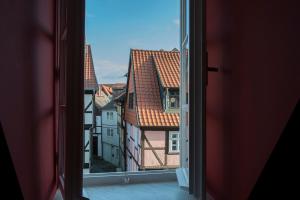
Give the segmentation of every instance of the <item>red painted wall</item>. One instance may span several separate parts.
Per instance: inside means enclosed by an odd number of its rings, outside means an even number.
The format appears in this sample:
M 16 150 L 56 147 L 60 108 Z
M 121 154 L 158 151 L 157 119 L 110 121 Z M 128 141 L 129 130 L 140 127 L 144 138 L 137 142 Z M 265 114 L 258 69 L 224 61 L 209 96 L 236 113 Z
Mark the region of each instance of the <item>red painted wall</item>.
M 0 11 L 1 15 L 0 20 L 1 27 L 0 32 L 1 42 L 0 53 L 1 57 L 0 80 L 1 101 L 0 108 L 0 118 L 12 158 L 25 200 L 43 200 L 50 199 L 54 192 L 56 187 L 54 153 L 55 151 L 54 140 L 53 84 L 54 54 L 54 0 L 29 0 L 25 1 L 5 0 L 0 2 Z
M 207 37 L 209 66 L 220 66 L 221 72 L 209 72 L 207 92 L 207 185 L 208 189 L 216 199 L 242 200 L 247 198 L 253 187 L 288 120 L 296 103 L 300 97 L 300 70 L 299 63 L 300 51 L 298 42 L 300 33 L 299 24 L 300 18 L 298 1 L 279 1 L 255 0 L 249 1 L 229 0 L 207 0 Z

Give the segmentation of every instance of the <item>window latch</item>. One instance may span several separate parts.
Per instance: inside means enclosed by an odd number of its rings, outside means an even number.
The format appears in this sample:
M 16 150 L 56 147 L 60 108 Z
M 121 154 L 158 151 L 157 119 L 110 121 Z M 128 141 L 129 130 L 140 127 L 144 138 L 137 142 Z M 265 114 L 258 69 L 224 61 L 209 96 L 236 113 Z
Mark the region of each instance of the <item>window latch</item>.
M 217 67 L 207 67 L 207 70 L 211 72 L 218 72 L 219 70 L 219 68 Z

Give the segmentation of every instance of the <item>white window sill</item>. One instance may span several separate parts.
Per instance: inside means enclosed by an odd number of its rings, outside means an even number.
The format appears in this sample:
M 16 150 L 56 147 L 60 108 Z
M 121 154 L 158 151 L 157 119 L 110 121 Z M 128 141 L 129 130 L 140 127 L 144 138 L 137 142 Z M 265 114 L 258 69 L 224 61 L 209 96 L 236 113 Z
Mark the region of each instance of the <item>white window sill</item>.
M 98 173 L 84 173 L 83 176 L 83 187 L 97 186 L 106 185 L 115 185 L 127 183 L 130 184 L 142 183 L 153 182 L 166 182 L 177 181 L 176 173 L 175 169 L 168 169 L 166 170 L 158 170 L 130 172 L 120 172 Z

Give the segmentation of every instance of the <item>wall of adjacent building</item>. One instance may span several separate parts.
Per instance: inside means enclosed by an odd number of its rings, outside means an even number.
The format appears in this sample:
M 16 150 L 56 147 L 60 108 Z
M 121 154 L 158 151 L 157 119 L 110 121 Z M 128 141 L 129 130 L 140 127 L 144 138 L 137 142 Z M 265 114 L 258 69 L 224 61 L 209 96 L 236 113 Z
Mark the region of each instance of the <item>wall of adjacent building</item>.
M 93 109 L 94 105 L 93 98 L 93 94 L 84 94 L 84 109 L 88 106 L 91 101 L 92 103 L 87 110 L 90 113 L 84 113 L 84 124 L 93 124 L 93 120 L 94 112 L 93 114 L 94 110 Z
M 180 158 L 179 153 L 175 154 L 169 153 L 168 145 L 169 139 L 168 137 L 167 139 L 167 132 L 165 131 L 144 131 L 144 133 L 152 147 L 161 147 L 166 149 L 160 150 L 155 150 L 159 158 L 165 166 L 165 164 L 171 167 L 178 166 L 179 168 L 180 162 Z M 144 159 L 144 164 L 146 168 L 151 167 L 160 166 L 160 164 L 158 160 L 155 156 L 152 150 L 144 150 L 144 155 L 143 153 Z M 150 147 L 146 141 L 144 141 L 144 147 L 146 148 L 150 148 Z M 164 161 L 166 157 L 167 161 Z
M 103 156 L 104 160 L 105 160 L 115 165 L 115 166 L 119 166 L 120 160 L 119 144 L 120 140 L 118 132 L 117 119 L 117 114 L 116 109 L 112 109 L 102 110 L 102 138 L 103 152 Z M 107 118 L 107 113 L 109 113 L 112 112 L 113 114 L 113 119 Z M 108 129 L 112 129 L 113 131 L 113 136 L 108 135 Z
M 126 98 L 124 107 L 125 113 L 125 117 L 124 117 L 126 121 L 137 126 L 138 122 L 137 123 L 136 108 L 135 94 L 134 94 L 134 98 L 133 109 L 131 109 L 127 106 L 129 106 L 129 93 L 134 93 L 135 89 L 134 82 L 134 77 L 133 68 L 133 64 L 130 68 L 130 70 L 128 78 L 128 85 Z
M 4 133 L 24 198 L 29 200 L 47 200 L 52 198 L 56 188 L 55 151 L 55 130 L 54 97 L 54 69 L 55 65 L 54 58 L 55 37 L 54 22 L 54 0 L 48 0 L 6 1 L 0 1 L 0 11 L 1 15 L 0 20 L 1 27 L 0 31 L 1 41 L 0 53 L 1 57 L 0 78 L 0 87 L 1 97 L 0 112 L 0 118 Z
M 206 168 L 207 188 L 215 199 L 227 199 L 234 200 L 247 199 L 282 132 L 300 96 L 299 61 L 300 53 L 298 44 L 300 32 L 298 24 L 299 20 L 299 5 L 298 1 L 289 0 L 284 2 L 280 1 L 255 0 L 251 1 L 227 0 L 212 0 L 207 2 L 207 30 L 208 62 L 209 66 L 216 66 L 220 68 L 220 72 L 209 72 L 208 78 L 207 97 L 207 164 Z
M 98 136 L 98 156 L 100 156 L 101 158 L 102 154 L 102 116 L 96 116 L 96 132 Z
M 139 165 L 141 165 L 141 130 L 137 127 L 129 123 L 126 123 L 126 127 L 127 137 L 126 145 L 127 149 L 127 171 L 138 171 L 139 169 Z M 131 153 L 130 155 L 128 151 L 132 152 Z M 133 160 L 135 159 L 137 162 L 137 163 Z M 129 157 L 134 157 L 134 159 Z

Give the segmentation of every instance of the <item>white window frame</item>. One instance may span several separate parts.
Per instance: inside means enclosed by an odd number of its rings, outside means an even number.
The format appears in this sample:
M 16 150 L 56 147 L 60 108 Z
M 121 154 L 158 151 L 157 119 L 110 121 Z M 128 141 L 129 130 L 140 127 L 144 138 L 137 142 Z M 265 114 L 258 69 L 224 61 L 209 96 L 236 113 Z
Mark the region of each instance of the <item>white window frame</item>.
M 113 137 L 114 132 L 113 129 L 114 128 L 107 128 L 107 136 Z
M 169 134 L 169 153 L 179 153 L 180 151 L 180 135 L 178 131 L 170 131 Z M 176 141 L 176 150 L 173 150 L 173 141 Z M 176 136 L 176 138 L 172 137 L 175 136 Z

